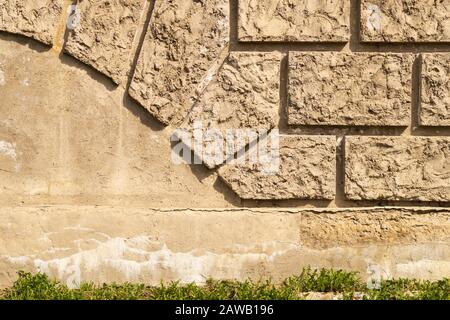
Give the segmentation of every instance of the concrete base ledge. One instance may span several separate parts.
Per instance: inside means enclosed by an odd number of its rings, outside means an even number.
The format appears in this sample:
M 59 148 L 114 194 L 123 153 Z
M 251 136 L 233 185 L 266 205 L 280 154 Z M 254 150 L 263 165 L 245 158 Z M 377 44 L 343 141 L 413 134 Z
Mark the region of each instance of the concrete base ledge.
M 304 266 L 336 268 L 358 271 L 365 277 L 407 277 L 435 279 L 450 276 L 450 209 L 423 208 L 319 209 L 159 209 L 112 207 L 45 206 L 41 207 L 0 207 L 0 287 L 8 286 L 16 279 L 18 270 L 44 272 L 74 287 L 81 281 L 108 282 L 138 281 L 153 284 L 174 280 L 202 282 L 209 277 L 223 279 L 270 278 L 279 280 L 299 272 Z

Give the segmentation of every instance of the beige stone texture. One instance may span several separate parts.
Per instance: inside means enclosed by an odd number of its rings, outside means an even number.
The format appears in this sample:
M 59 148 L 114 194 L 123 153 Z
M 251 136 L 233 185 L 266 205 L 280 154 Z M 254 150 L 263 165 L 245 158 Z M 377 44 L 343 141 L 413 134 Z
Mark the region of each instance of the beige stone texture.
M 450 0 L 444 0 L 362 0 L 361 5 L 361 35 L 362 41 L 369 42 L 450 42 Z
M 288 120 L 290 125 L 326 125 L 407 126 L 410 122 L 410 114 L 412 71 L 414 56 L 410 54 L 356 53 L 315 52 L 311 53 L 291 52 L 289 58 L 289 95 Z
M 229 5 L 228 0 L 197 1 L 191 0 L 156 1 L 152 18 L 129 91 L 131 96 L 141 104 L 155 117 L 164 124 L 178 123 L 184 119 L 198 97 L 221 65 L 227 54 L 229 37 Z
M 36 1 L 18 0 L 9 0 L 0 2 L 0 30 L 23 35 L 33 38 L 47 45 L 52 45 L 58 28 L 63 7 L 64 0 L 40 0 Z
M 279 138 L 279 167 L 274 167 L 274 160 L 267 164 L 261 161 L 254 163 L 247 161 L 243 163 L 233 162 L 225 165 L 219 169 L 219 175 L 231 189 L 244 199 L 254 199 L 258 200 L 265 199 L 321 199 L 330 200 L 334 198 L 335 194 L 336 150 L 336 138 L 332 136 L 281 136 Z M 271 147 L 270 140 L 266 146 Z
M 240 41 L 288 41 L 311 42 L 347 42 L 350 37 L 350 1 L 344 0 L 306 0 L 302 1 L 280 0 L 239 0 L 239 25 L 238 32 Z
M 54 51 L 39 52 L 12 41 L 0 40 L 0 144 L 0 205 L 35 204 L 86 204 L 155 207 L 228 207 L 239 201 L 215 175 L 199 164 L 192 168 L 186 165 L 177 165 L 173 162 L 170 138 L 171 130 L 166 130 L 137 104 L 127 99 L 125 89 L 115 86 L 107 79 L 90 68 L 68 56 L 61 58 Z
M 42 207 L 0 207 L 0 239 L 3 244 L 0 248 L 0 287 L 8 286 L 17 276 L 15 272 L 19 270 L 44 272 L 74 287 L 83 281 L 93 281 L 97 283 L 130 281 L 158 285 L 162 282 L 176 281 L 204 283 L 209 276 L 220 279 L 254 279 L 271 278 L 278 281 L 297 273 L 305 266 L 335 268 L 359 271 L 362 277 L 368 277 L 371 270 L 378 270 L 383 277 L 412 277 L 427 279 L 440 279 L 450 273 L 450 214 L 448 209 L 429 209 L 395 208 L 321 210 L 295 209 L 224 209 L 206 210 L 158 209 L 123 207 L 46 206 Z
M 423 54 L 421 93 L 420 122 L 421 125 L 430 126 L 450 126 L 450 53 L 435 53 L 431 54 Z
M 250 135 L 243 141 L 237 141 L 238 130 L 252 129 L 255 133 L 254 140 L 258 137 L 260 131 L 267 131 L 278 125 L 280 104 L 280 67 L 282 54 L 277 52 L 269 53 L 255 53 L 233 52 L 229 56 L 217 75 L 204 92 L 200 100 L 193 108 L 189 114 L 186 123 L 181 126 L 184 132 L 189 132 L 188 141 L 181 139 L 187 144 L 191 142 L 201 144 L 201 153 L 195 152 L 208 168 L 212 168 L 223 163 L 228 158 L 227 154 L 231 156 L 253 140 Z M 197 136 L 192 134 L 200 124 L 204 134 Z M 232 141 L 228 141 L 229 148 L 226 141 L 228 133 L 232 133 Z M 214 135 L 224 139 L 211 140 Z M 191 148 L 196 151 L 192 143 Z
M 446 128 L 412 127 L 418 116 L 419 63 L 411 74 L 414 55 L 406 52 L 442 52 L 423 55 L 422 99 L 430 98 L 430 114 L 423 100 L 420 121 L 445 119 L 448 75 L 446 45 L 427 43 L 409 46 L 355 46 L 371 52 L 352 54 L 355 43 L 345 48 L 347 53 L 335 52 L 340 44 L 316 45 L 322 49 L 333 48 L 333 53 L 291 53 L 290 88 L 285 77 L 288 65 L 280 53 L 295 48 L 310 50 L 313 44 L 233 43 L 228 53 L 229 25 L 237 26 L 237 21 L 229 21 L 229 8 L 238 8 L 227 0 L 200 1 L 184 0 L 156 1 L 153 15 L 146 20 L 149 2 L 135 15 L 133 2 L 79 0 L 78 4 L 90 15 L 76 44 L 81 45 L 95 28 L 101 31 L 91 47 L 76 57 L 60 53 L 64 22 L 57 2 L 8 0 L 0 5 L 0 26 L 8 26 L 0 37 L 0 288 L 8 286 L 17 278 L 17 271 L 44 272 L 74 287 L 82 281 L 159 283 L 173 281 L 204 283 L 209 276 L 220 279 L 273 279 L 277 281 L 300 272 L 303 267 L 345 269 L 359 272 L 364 277 L 377 274 L 387 277 L 438 279 L 450 276 L 450 199 L 449 132 Z M 226 163 L 212 171 L 203 165 L 181 163 L 174 151 L 179 145 L 171 142 L 172 132 L 183 123 L 188 130 L 197 119 L 211 129 L 272 129 L 269 139 L 260 130 L 259 144 L 251 143 L 244 155 L 250 161 Z M 128 53 L 139 47 L 144 40 L 130 93 L 137 101 L 131 99 L 124 85 L 115 86 L 108 78 L 126 74 L 125 65 L 136 63 Z M 324 125 L 311 128 L 287 127 L 285 107 L 289 107 L 289 121 Z M 279 137 L 280 154 L 269 152 L 261 159 L 262 149 L 277 146 L 273 138 Z M 330 24 L 325 22 L 305 31 L 329 32 Z M 306 7 L 329 6 L 331 1 L 307 1 Z M 374 53 L 392 48 L 405 54 Z M 299 108 L 288 104 L 288 91 Z M 379 126 L 375 128 L 355 127 L 362 123 Z M 309 115 L 302 108 L 302 103 L 311 106 Z M 149 30 L 143 30 L 144 20 L 149 22 Z M 296 21 L 288 15 L 286 24 Z M 101 63 L 110 57 L 108 67 Z M 447 2 L 436 2 L 437 8 Z M 315 13 L 310 20 L 320 19 Z
M 132 48 L 138 26 L 141 19 L 147 13 L 143 10 L 146 0 L 117 0 L 107 1 L 83 0 L 77 6 L 80 11 L 81 19 L 79 26 L 69 31 L 69 35 L 64 48 L 65 52 L 96 69 L 111 78 L 116 83 L 121 83 L 126 82 L 126 77 L 131 67 L 132 57 Z
M 437 201 L 450 202 L 450 138 L 446 137 L 383 137 L 346 137 L 345 191 L 347 198 L 355 200 L 404 200 Z

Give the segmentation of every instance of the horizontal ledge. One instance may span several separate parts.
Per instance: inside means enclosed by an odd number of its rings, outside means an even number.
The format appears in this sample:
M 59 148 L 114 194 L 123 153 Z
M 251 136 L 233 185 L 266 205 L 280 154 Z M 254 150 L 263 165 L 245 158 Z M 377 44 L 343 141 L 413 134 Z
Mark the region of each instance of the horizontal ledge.
M 398 211 L 415 213 L 419 214 L 432 213 L 441 213 L 450 214 L 450 208 L 427 206 L 429 207 L 398 206 L 357 207 L 345 208 L 256 208 L 249 207 L 247 208 L 162 208 L 107 206 L 88 206 L 84 205 L 80 206 L 74 205 L 37 205 L 35 206 L 0 206 L 0 216 L 9 211 L 16 211 L 31 212 L 36 211 L 41 213 L 47 211 L 57 212 L 59 210 L 68 210 L 66 211 L 76 210 L 77 214 L 88 211 L 123 211 L 127 214 L 133 214 L 138 212 L 155 213 L 185 213 L 189 214 L 196 213 L 262 213 L 287 213 L 291 214 L 302 213 L 355 213 L 363 211 L 366 212 L 394 212 Z
M 355 52 L 377 53 L 382 52 L 407 53 L 450 52 L 450 43 L 441 43 L 429 44 L 423 43 L 419 44 L 401 43 L 359 43 L 352 42 L 342 43 L 320 42 L 306 42 L 302 43 L 296 42 L 230 42 L 230 51 L 255 51 L 259 52 L 276 51 L 280 51 L 284 52 L 291 51 L 341 51 L 349 44 L 350 51 Z

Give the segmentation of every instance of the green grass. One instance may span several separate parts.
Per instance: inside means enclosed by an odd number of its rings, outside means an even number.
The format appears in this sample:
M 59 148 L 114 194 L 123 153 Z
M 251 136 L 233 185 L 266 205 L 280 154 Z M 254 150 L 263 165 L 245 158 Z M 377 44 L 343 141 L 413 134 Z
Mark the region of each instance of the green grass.
M 174 282 L 167 285 L 151 286 L 130 283 L 120 284 L 106 284 L 99 286 L 89 283 L 84 283 L 77 289 L 70 289 L 65 285 L 54 280 L 43 274 L 34 274 L 19 272 L 18 278 L 11 288 L 4 290 L 0 295 L 0 299 L 13 300 L 206 300 L 296 300 L 306 298 L 309 292 L 333 293 L 343 299 L 353 299 L 357 296 L 363 299 L 390 300 L 420 299 L 427 300 L 450 300 L 450 279 L 444 279 L 440 281 L 423 281 L 404 279 L 382 281 L 379 289 L 368 289 L 357 273 L 329 269 L 314 270 L 306 267 L 298 276 L 293 276 L 278 284 L 268 281 L 225 281 L 209 280 L 203 285 L 190 284 L 184 285 Z

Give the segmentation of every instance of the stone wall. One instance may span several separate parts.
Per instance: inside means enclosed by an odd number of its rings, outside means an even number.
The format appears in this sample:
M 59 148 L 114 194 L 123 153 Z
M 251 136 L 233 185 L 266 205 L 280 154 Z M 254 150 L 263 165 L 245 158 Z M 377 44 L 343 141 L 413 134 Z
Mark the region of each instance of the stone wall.
M 295 273 L 304 265 L 346 268 L 363 272 L 375 265 L 392 275 L 433 278 L 450 275 L 450 159 L 450 1 L 386 0 L 238 0 L 193 1 L 189 0 L 76 1 L 52 0 L 35 1 L 5 0 L 0 5 L 0 207 L 2 238 L 0 253 L 0 285 L 11 283 L 18 269 L 41 270 L 68 281 L 141 280 L 151 282 L 176 279 L 200 281 L 208 276 L 227 278 L 280 277 Z M 194 153 L 204 165 L 172 163 L 170 136 L 179 127 L 191 133 L 199 120 L 206 129 L 215 129 L 224 134 L 231 129 L 280 130 L 279 170 L 269 176 L 263 166 L 236 162 L 216 161 L 203 153 Z M 246 153 L 250 153 L 260 134 L 247 143 Z M 203 141 L 205 150 L 213 143 Z

